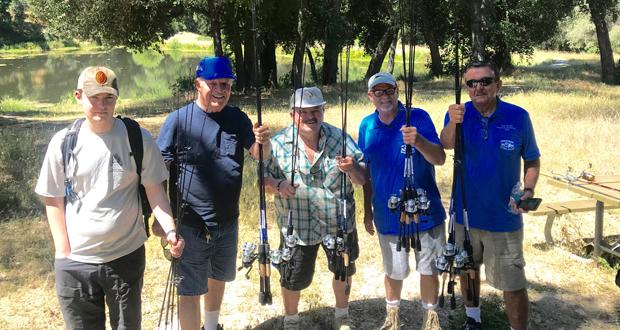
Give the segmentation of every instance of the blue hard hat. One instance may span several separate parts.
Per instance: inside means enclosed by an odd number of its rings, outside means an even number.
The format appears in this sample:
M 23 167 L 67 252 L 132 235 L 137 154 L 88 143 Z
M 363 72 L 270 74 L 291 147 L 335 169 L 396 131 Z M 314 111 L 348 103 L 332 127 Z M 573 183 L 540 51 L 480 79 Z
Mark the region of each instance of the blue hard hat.
M 233 74 L 231 65 L 230 60 L 226 57 L 204 57 L 199 63 L 196 68 L 196 78 L 201 78 L 207 80 L 211 80 L 223 78 L 236 79 L 235 75 Z

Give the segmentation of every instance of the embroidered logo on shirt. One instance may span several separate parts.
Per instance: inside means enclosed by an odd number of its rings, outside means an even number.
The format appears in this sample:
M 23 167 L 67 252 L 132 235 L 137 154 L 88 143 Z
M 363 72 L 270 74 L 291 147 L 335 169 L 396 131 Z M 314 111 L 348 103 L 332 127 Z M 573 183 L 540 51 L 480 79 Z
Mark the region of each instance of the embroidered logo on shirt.
M 406 154 L 406 146 L 407 146 L 406 144 L 402 144 L 400 149 L 400 153 L 402 154 Z M 412 154 L 415 154 L 416 150 L 416 149 L 412 147 Z
M 515 127 L 513 125 L 507 124 L 503 124 L 505 125 L 501 125 L 497 126 L 497 129 L 500 130 L 506 131 L 515 130 Z
M 515 149 L 514 142 L 511 140 L 500 140 L 500 149 L 511 151 Z

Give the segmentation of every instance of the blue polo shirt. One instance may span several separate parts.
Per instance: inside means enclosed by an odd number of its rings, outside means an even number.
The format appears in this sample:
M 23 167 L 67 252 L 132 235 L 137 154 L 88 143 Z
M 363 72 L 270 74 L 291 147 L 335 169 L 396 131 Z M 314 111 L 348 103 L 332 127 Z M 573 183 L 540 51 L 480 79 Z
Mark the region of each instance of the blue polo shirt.
M 462 126 L 464 141 L 465 190 L 467 201 L 468 216 L 470 227 L 495 232 L 510 232 L 522 228 L 523 224 L 522 216 L 513 214 L 509 210 L 508 204 L 512 188 L 519 181 L 522 169 L 521 160 L 530 161 L 540 159 L 540 152 L 537 146 L 532 124 L 528 112 L 515 105 L 501 101 L 498 97 L 496 111 L 488 118 L 483 117 L 476 109 L 471 101 L 465 104 L 465 112 Z M 461 181 L 457 179 L 457 187 L 455 207 L 457 222 L 462 224 L 462 214 Z M 449 117 L 446 113 L 445 126 L 449 121 Z
M 406 124 L 406 114 L 405 107 L 399 101 L 399 110 L 393 121 L 388 125 L 381 122 L 377 111 L 363 119 L 360 125 L 358 139 L 358 145 L 363 152 L 370 169 L 373 191 L 372 201 L 374 216 L 374 222 L 378 232 L 384 235 L 398 235 L 400 226 L 400 213 L 391 211 L 387 206 L 387 201 L 391 194 L 398 194 L 403 187 L 403 180 L 405 153 L 406 146 L 403 141 L 401 127 Z M 446 216 L 435 180 L 435 168 L 416 149 L 412 147 L 415 187 L 425 189 L 430 202 L 428 214 L 420 217 L 419 231 L 428 230 L 443 223 Z M 411 125 L 417 128 L 418 133 L 431 142 L 439 144 L 439 139 L 431 119 L 427 112 L 421 109 L 415 108 L 411 111 Z
M 166 162 L 172 162 L 171 171 L 171 180 L 183 183 L 183 196 L 193 212 L 187 217 L 183 217 L 186 225 L 203 226 L 202 222 L 225 222 L 237 220 L 239 213 L 239 203 L 244 161 L 244 148 L 249 149 L 255 141 L 251 120 L 237 107 L 227 106 L 219 112 L 205 113 L 194 101 L 193 102 L 168 115 L 157 138 L 157 143 Z M 173 210 L 176 204 L 176 193 L 173 186 L 170 193 Z M 182 166 L 179 172 L 179 178 L 176 178 L 176 166 L 179 162 Z

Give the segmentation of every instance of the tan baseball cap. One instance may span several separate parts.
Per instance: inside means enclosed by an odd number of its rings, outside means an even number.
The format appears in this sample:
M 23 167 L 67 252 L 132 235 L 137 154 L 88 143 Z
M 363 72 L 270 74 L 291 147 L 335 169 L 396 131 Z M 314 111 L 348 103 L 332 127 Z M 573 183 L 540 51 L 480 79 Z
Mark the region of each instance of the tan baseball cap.
M 116 74 L 111 70 L 102 66 L 92 66 L 84 69 L 81 73 L 78 79 L 77 89 L 81 89 L 86 96 L 92 96 L 101 93 L 109 93 L 118 96 L 118 88 Z

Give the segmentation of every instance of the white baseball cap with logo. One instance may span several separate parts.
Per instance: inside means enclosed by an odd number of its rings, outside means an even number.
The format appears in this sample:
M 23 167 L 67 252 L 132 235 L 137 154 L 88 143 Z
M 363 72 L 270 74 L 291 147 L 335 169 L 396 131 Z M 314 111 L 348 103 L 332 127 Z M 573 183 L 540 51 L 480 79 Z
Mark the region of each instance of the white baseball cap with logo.
M 319 88 L 312 86 L 314 87 L 304 87 L 297 89 L 290 99 L 290 108 L 308 108 L 323 105 L 327 103 L 324 101 L 322 93 Z
M 81 73 L 78 79 L 77 89 L 81 89 L 86 96 L 93 96 L 102 93 L 108 93 L 117 96 L 119 95 L 116 75 L 112 70 L 102 66 L 92 66 L 84 69 Z

